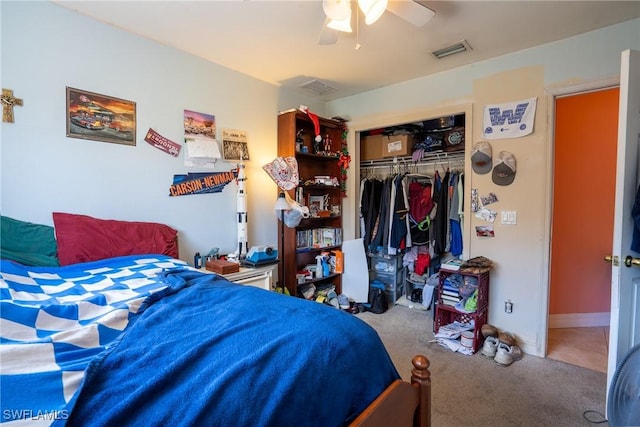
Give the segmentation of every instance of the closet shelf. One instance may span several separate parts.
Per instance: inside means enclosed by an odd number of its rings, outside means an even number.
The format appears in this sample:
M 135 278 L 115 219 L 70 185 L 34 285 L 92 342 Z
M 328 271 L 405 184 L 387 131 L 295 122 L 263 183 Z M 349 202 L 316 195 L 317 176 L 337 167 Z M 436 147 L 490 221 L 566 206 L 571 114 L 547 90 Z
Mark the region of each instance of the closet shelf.
M 360 160 L 360 167 L 381 167 L 401 165 L 428 164 L 445 164 L 453 162 L 464 162 L 465 151 L 451 152 L 444 152 L 425 152 L 420 160 L 415 163 L 411 156 L 407 156 L 367 160 Z

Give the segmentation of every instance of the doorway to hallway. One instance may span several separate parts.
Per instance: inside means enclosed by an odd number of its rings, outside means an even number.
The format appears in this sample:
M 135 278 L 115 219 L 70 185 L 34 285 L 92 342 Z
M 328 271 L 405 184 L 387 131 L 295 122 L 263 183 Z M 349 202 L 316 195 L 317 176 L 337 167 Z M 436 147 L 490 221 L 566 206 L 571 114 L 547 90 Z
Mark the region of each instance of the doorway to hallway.
M 583 343 L 590 332 L 598 334 L 608 327 L 610 307 L 611 268 L 602 258 L 611 251 L 612 241 L 616 164 L 618 101 L 619 88 L 607 88 L 588 92 L 556 97 L 554 101 L 555 122 L 553 151 L 553 201 L 551 235 L 550 279 L 549 292 L 549 327 L 547 345 L 547 357 L 562 359 L 562 354 L 579 355 L 582 350 L 578 347 L 569 345 L 571 330 L 579 343 Z M 600 328 L 595 331 L 581 330 L 583 328 Z M 572 357 L 565 357 L 567 363 L 572 363 Z

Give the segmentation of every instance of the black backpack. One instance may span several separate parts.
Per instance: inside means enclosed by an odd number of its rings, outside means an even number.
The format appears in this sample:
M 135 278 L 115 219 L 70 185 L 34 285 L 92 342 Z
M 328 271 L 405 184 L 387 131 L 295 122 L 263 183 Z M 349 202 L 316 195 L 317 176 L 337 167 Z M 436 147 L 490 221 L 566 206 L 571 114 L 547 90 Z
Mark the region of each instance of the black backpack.
M 385 291 L 381 289 L 377 288 L 372 288 L 369 292 L 369 301 L 370 307 L 366 310 L 376 314 L 380 314 L 386 312 L 388 308 L 389 304 L 388 297 Z

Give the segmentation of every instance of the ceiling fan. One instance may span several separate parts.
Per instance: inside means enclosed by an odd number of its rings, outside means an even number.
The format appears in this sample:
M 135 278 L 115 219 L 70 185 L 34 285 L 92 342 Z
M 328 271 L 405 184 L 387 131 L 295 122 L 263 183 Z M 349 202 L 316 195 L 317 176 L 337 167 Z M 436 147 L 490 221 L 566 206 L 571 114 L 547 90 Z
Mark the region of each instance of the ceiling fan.
M 389 11 L 416 26 L 421 27 L 429 21 L 436 14 L 433 10 L 414 0 L 354 0 L 360 10 L 364 14 L 365 20 L 365 24 L 370 25 L 377 21 L 385 11 Z M 340 32 L 352 32 L 351 24 L 352 12 L 352 4 L 351 0 L 323 0 L 323 10 L 326 16 L 320 36 L 319 41 L 319 45 L 328 45 L 336 43 Z

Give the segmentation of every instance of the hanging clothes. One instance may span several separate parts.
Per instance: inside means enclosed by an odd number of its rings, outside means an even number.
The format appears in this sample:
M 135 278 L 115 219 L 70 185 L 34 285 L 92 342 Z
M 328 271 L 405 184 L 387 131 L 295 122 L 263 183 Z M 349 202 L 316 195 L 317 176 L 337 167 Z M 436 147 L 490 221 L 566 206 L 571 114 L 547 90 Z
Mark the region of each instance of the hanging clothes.
M 410 214 L 414 219 L 418 223 L 424 220 L 428 215 L 433 207 L 433 201 L 431 196 L 432 190 L 431 182 L 426 183 L 422 183 L 414 179 L 409 185 Z
M 361 179 L 360 184 L 360 189 L 359 193 L 360 197 L 359 202 L 359 219 L 360 233 L 363 241 L 366 239 L 367 235 L 365 223 L 365 213 L 366 211 L 365 206 L 365 202 L 367 195 L 365 195 L 365 187 L 366 179 Z M 366 248 L 366 243 L 365 246 Z
M 450 172 L 448 169 L 443 178 L 439 180 L 439 174 L 434 191 L 434 199 L 437 205 L 436 213 L 431 226 L 433 230 L 433 252 L 438 255 L 446 252 L 447 246 L 448 222 L 448 195 Z
M 379 216 L 381 193 L 382 195 L 383 182 L 377 179 L 365 179 L 363 185 L 363 190 L 361 198 L 361 214 L 363 217 L 364 226 L 363 237 L 365 248 L 368 248 L 372 238 L 375 232 Z
M 462 254 L 463 243 L 462 240 L 462 234 L 460 225 L 461 219 L 459 212 L 460 196 L 458 183 L 461 177 L 456 173 L 453 173 L 451 179 L 450 186 L 452 189 L 451 201 L 450 206 L 449 213 L 450 235 L 451 233 L 449 249 L 452 255 L 457 257 Z
M 460 175 L 458 182 L 458 193 L 459 197 L 458 212 L 460 219 L 461 224 L 462 224 L 464 216 L 464 172 L 461 172 Z
M 429 244 L 429 230 L 431 221 L 430 214 L 434 207 L 434 203 L 432 197 L 432 186 L 431 182 L 421 182 L 417 180 L 412 180 L 409 184 L 409 227 L 412 245 L 423 246 Z
M 406 240 L 408 233 L 408 214 L 409 210 L 406 198 L 405 185 L 405 179 L 404 175 L 399 175 L 394 178 L 392 183 L 393 187 L 393 204 L 391 212 L 391 220 L 388 246 L 390 255 L 395 255 L 396 249 L 404 249 L 408 246 Z
M 389 209 L 391 199 L 392 183 L 392 178 L 386 178 L 383 183 L 379 205 L 379 209 L 375 225 L 372 230 L 372 236 L 369 246 L 369 252 L 376 253 L 382 247 L 383 243 L 387 241 L 388 237 Z

